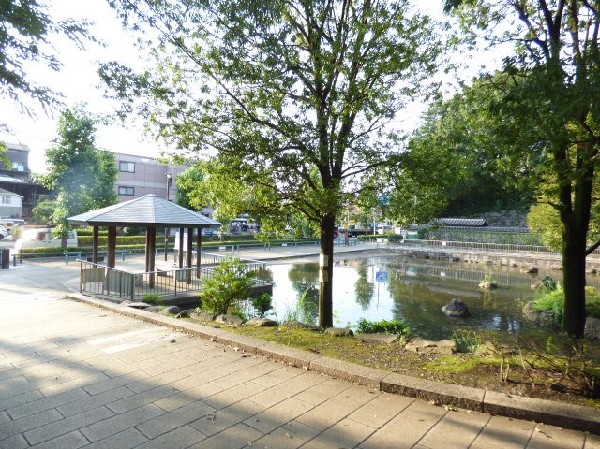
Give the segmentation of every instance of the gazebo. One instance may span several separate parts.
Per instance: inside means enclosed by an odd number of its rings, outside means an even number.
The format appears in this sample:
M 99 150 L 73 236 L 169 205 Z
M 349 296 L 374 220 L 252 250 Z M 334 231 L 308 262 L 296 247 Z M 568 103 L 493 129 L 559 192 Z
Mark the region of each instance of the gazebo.
M 129 226 L 144 227 L 146 231 L 145 254 L 145 272 L 154 272 L 156 267 L 156 242 L 157 228 L 179 228 L 179 269 L 184 267 L 184 253 L 186 257 L 186 267 L 191 268 L 192 264 L 193 242 L 193 235 L 195 228 L 197 232 L 197 270 L 200 271 L 200 267 L 202 239 L 202 229 L 220 225 L 220 223 L 191 210 L 186 209 L 158 196 L 150 194 L 121 203 L 104 208 L 90 211 L 68 218 L 69 223 L 75 225 L 87 225 L 93 227 L 93 245 L 92 262 L 96 264 L 98 260 L 99 226 L 108 227 L 108 244 L 107 267 L 115 268 L 116 242 L 116 227 Z M 183 237 L 187 228 L 187 239 Z

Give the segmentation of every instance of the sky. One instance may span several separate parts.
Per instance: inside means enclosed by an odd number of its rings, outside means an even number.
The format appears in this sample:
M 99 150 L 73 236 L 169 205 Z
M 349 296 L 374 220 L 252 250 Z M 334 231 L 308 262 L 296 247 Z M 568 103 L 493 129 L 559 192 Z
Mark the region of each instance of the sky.
M 28 71 L 32 77 L 64 95 L 63 101 L 67 107 L 72 107 L 79 103 L 85 103 L 89 112 L 95 114 L 106 114 L 114 111 L 115 104 L 103 97 L 103 90 L 99 85 L 100 81 L 96 73 L 98 63 L 113 60 L 124 62 L 131 62 L 132 55 L 138 54 L 133 45 L 133 38 L 123 31 L 113 11 L 104 0 L 62 0 L 50 2 L 50 14 L 56 19 L 63 18 L 92 19 L 95 23 L 90 32 L 107 45 L 103 47 L 93 43 L 86 43 L 85 51 L 80 50 L 65 38 L 56 39 L 53 44 L 54 50 L 63 66 L 59 72 L 55 72 L 39 64 L 31 64 Z M 21 112 L 18 106 L 4 100 L 0 112 L 0 123 L 8 123 L 12 129 L 10 134 L 0 133 L 0 139 L 7 142 L 24 144 L 30 148 L 30 169 L 34 172 L 39 173 L 45 170 L 45 150 L 52 146 L 53 139 L 57 137 L 59 109 L 47 113 L 34 102 L 28 103 L 34 106 L 35 118 Z M 98 148 L 140 155 L 159 155 L 160 146 L 155 142 L 149 142 L 144 140 L 139 129 L 127 128 L 118 124 L 97 126 L 96 140 Z
M 119 21 L 105 0 L 68 0 L 52 1 L 48 0 L 50 14 L 56 20 L 63 18 L 86 19 L 96 22 L 90 30 L 105 46 L 87 42 L 84 52 L 80 50 L 72 43 L 62 37 L 53 41 L 54 51 L 63 65 L 59 72 L 55 72 L 39 64 L 28 67 L 30 76 L 64 95 L 64 100 L 66 107 L 72 107 L 79 103 L 85 103 L 88 111 L 94 114 L 111 114 L 117 105 L 105 98 L 96 72 L 99 63 L 114 60 L 129 64 L 134 63 L 138 53 L 133 44 L 133 37 L 123 30 Z M 4 101 L 0 109 L 0 123 L 9 123 L 12 129 L 10 134 L 0 133 L 0 140 L 26 145 L 31 151 L 29 160 L 30 168 L 35 174 L 45 172 L 45 151 L 52 146 L 52 142 L 57 136 L 59 109 L 47 113 L 33 102 L 36 117 L 31 117 L 21 112 L 17 105 Z M 97 125 L 96 142 L 98 148 L 137 155 L 160 156 L 161 145 L 157 142 L 145 139 L 140 128 L 115 123 L 111 125 Z M 442 18 L 441 9 L 442 0 L 413 0 L 420 10 L 437 18 Z M 417 123 L 417 118 L 424 110 L 424 105 L 415 105 L 406 112 L 401 120 L 407 121 L 409 127 Z

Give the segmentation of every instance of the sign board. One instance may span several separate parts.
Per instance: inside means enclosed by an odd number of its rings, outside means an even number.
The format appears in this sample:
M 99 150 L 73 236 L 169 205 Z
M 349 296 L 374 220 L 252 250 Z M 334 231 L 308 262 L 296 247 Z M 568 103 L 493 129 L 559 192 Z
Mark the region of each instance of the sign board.
M 385 271 L 380 271 L 376 272 L 376 281 L 379 282 L 387 282 L 388 280 L 388 273 Z

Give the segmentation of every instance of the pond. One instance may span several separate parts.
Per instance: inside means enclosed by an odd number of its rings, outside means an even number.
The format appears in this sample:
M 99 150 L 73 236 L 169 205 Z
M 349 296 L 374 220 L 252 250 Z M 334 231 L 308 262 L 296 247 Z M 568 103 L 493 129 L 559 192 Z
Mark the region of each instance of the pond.
M 429 339 L 451 338 L 455 331 L 486 330 L 498 332 L 504 338 L 532 330 L 545 336 L 554 332 L 549 329 L 542 329 L 525 319 L 522 314 L 523 305 L 533 296 L 532 284 L 549 275 L 556 277 L 556 273 L 525 274 L 515 268 L 415 259 L 407 259 L 397 256 L 377 256 L 336 260 L 334 270 L 333 296 L 334 326 L 355 326 L 361 317 L 371 321 L 399 319 L 407 323 L 413 331 L 414 335 Z M 285 263 L 268 266 L 273 275 L 274 286 L 273 295 L 276 319 L 280 321 L 294 319 L 309 324 L 318 323 L 319 263 Z M 450 318 L 441 313 L 442 306 L 449 303 L 454 298 L 461 298 L 468 306 L 473 316 L 466 318 Z M 477 285 L 484 279 L 498 282 L 499 288 L 489 291 L 482 291 Z

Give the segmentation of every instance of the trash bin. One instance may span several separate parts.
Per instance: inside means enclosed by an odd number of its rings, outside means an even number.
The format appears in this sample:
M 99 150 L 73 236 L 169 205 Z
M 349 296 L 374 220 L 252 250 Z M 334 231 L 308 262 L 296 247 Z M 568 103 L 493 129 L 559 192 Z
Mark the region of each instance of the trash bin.
M 4 249 L 0 250 L 0 268 L 3 269 L 8 269 L 10 265 L 10 250 L 8 249 Z

